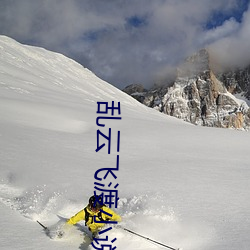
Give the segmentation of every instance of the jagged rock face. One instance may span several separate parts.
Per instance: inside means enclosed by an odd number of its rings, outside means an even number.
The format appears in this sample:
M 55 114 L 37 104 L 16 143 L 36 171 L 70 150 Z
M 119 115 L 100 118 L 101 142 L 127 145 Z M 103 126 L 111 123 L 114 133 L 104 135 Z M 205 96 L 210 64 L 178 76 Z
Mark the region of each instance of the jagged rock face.
M 163 112 L 169 115 L 177 117 L 194 124 L 215 127 L 238 128 L 247 128 L 249 125 L 247 117 L 248 117 L 248 106 L 244 103 L 239 103 L 236 98 L 232 95 L 222 86 L 220 82 L 214 81 L 211 76 L 205 80 L 200 78 L 186 79 L 183 78 L 176 81 L 173 87 L 169 88 L 162 101 Z
M 139 93 L 147 91 L 142 84 L 132 84 L 128 86 L 123 90 L 123 91 L 128 94 L 130 95 L 135 93 L 137 92 Z
M 132 96 L 137 100 L 138 100 L 138 101 L 143 103 L 144 99 L 145 99 L 144 95 L 145 95 L 147 91 L 143 86 L 144 85 L 138 84 L 132 84 L 128 86 L 123 89 L 124 92 Z
M 238 76 L 244 76 L 244 80 L 235 77 L 235 82 L 232 81 L 232 76 L 228 73 L 220 76 L 225 79 L 230 79 L 225 84 L 216 77 L 209 65 L 209 54 L 206 50 L 202 50 L 186 60 L 182 66 L 178 70 L 177 78 L 171 87 L 154 88 L 149 91 L 140 92 L 140 101 L 146 105 L 166 114 L 179 118 L 197 125 L 216 127 L 243 129 L 248 129 L 250 126 L 250 110 L 248 106 L 245 102 L 234 97 L 231 93 L 236 93 L 236 87 L 242 91 L 241 86 L 249 85 L 249 71 L 245 72 L 233 73 Z M 237 81 L 237 84 L 232 84 Z
M 225 72 L 221 74 L 218 74 L 218 79 L 219 79 L 224 83 L 227 88 L 229 92 L 234 94 L 237 93 L 242 93 L 249 101 L 250 99 L 250 66 L 249 66 L 244 69 L 230 70 L 232 71 Z
M 179 70 L 179 74 L 174 84 L 164 96 L 162 104 L 164 113 L 177 117 L 194 124 L 215 127 L 223 127 L 244 128 L 248 127 L 247 118 L 247 114 L 248 108 L 246 103 L 241 103 L 228 92 L 225 85 L 220 81 L 216 77 L 210 68 L 209 63 L 209 53 L 205 50 L 201 50 L 200 52 L 189 58 Z

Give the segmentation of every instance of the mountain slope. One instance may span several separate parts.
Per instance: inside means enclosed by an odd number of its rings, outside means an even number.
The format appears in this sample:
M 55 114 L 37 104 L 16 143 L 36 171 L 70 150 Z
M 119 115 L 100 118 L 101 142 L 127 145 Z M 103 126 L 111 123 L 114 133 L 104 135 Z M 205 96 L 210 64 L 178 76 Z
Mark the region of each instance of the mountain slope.
M 69 217 L 84 207 L 94 189 L 94 172 L 101 168 L 116 167 L 116 140 L 117 130 L 121 132 L 120 153 L 120 166 L 116 181 L 119 183 L 119 204 L 116 210 L 123 218 L 121 225 L 149 237 L 174 247 L 181 247 L 186 250 L 235 249 L 248 249 L 250 244 L 248 221 L 250 208 L 249 195 L 249 133 L 238 131 L 206 128 L 194 126 L 146 107 L 102 80 L 86 69 L 64 56 L 38 48 L 22 45 L 6 37 L 0 37 L 0 153 L 1 157 L 0 170 L 0 193 L 1 229 L 0 246 L 5 249 L 90 249 L 84 242 L 81 229 L 75 226 L 64 240 L 51 240 L 43 234 L 40 227 L 35 221 L 39 219 L 50 227 L 58 221 L 57 214 Z M 163 249 L 158 246 L 118 229 L 113 229 L 109 237 L 117 237 L 116 245 L 118 249 Z M 97 101 L 121 103 L 121 120 L 106 121 L 105 129 L 96 126 L 97 110 Z M 112 127 L 111 154 L 104 148 L 97 153 L 96 130 L 100 129 L 106 133 Z M 8 241 L 8 237 L 18 232 L 18 240 Z M 114 180 L 109 176 L 108 181 Z
M 138 93 L 138 88 L 131 92 L 133 85 L 126 88 L 124 91 L 128 93 L 147 106 L 152 107 L 164 113 L 181 119 L 194 124 L 203 126 L 229 128 L 244 129 L 248 130 L 250 126 L 250 109 L 247 103 L 246 97 L 248 96 L 249 74 L 248 69 L 241 71 L 229 72 L 222 74 L 215 71 L 210 54 L 207 50 L 204 49 L 191 56 L 178 68 L 177 77 L 171 86 L 165 86 L 155 87 L 151 90 Z M 238 93 L 237 97 L 232 94 Z

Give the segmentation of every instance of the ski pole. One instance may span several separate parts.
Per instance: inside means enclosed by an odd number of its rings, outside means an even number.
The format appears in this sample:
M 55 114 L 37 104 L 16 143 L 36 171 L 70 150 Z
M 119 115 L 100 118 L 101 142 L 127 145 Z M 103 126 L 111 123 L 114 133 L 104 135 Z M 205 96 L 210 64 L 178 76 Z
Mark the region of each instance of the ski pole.
M 37 223 L 43 227 L 45 229 L 43 230 L 48 230 L 48 228 L 42 224 L 42 223 L 37 220 Z
M 153 240 L 149 238 L 139 234 L 128 229 L 121 227 L 122 229 L 130 233 L 145 239 L 149 241 L 153 242 L 157 244 L 172 250 L 182 250 L 179 248 L 174 248 L 166 245 L 157 241 Z

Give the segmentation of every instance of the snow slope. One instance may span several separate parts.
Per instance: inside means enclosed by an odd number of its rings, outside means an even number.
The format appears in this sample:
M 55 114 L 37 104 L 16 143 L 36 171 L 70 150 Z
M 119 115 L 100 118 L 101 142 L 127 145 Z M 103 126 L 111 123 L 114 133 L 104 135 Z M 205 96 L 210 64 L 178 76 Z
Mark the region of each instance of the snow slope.
M 94 190 L 94 172 L 102 167 L 116 167 L 115 138 L 112 137 L 112 153 L 108 156 L 106 147 L 96 154 L 96 135 L 97 101 L 120 102 L 122 121 L 106 120 L 105 132 L 110 126 L 113 131 L 121 130 L 120 169 L 117 174 L 117 178 L 120 201 L 116 210 L 123 218 L 121 225 L 136 232 L 173 247 L 180 247 L 186 250 L 209 250 L 216 249 L 225 250 L 250 250 L 250 200 L 250 183 L 249 150 L 250 136 L 248 132 L 199 127 L 194 126 L 164 115 L 146 107 L 112 86 L 98 78 L 91 72 L 75 62 L 61 55 L 39 48 L 22 45 L 7 37 L 0 36 L 0 202 L 1 221 L 0 249 L 92 249 L 83 235 L 84 226 L 71 228 L 63 239 L 51 239 L 44 234 L 41 227 L 36 223 L 37 219 L 52 227 L 59 221 L 58 215 L 68 218 L 84 207 Z M 110 232 L 109 237 L 117 237 L 116 245 L 118 249 L 162 249 L 164 248 L 119 229 L 114 229 Z

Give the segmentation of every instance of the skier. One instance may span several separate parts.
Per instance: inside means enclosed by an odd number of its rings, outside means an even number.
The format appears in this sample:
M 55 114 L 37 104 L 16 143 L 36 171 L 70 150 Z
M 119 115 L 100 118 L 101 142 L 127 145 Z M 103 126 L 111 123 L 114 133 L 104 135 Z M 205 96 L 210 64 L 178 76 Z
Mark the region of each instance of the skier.
M 114 221 L 119 222 L 121 221 L 121 217 L 112 210 L 102 203 L 102 198 L 94 195 L 89 198 L 89 203 L 86 207 L 70 218 L 67 222 L 67 224 L 71 225 L 75 224 L 81 220 L 85 220 L 85 224 L 91 232 L 93 238 L 96 237 L 101 228 L 105 226 L 105 222 L 108 223 L 108 221 Z

